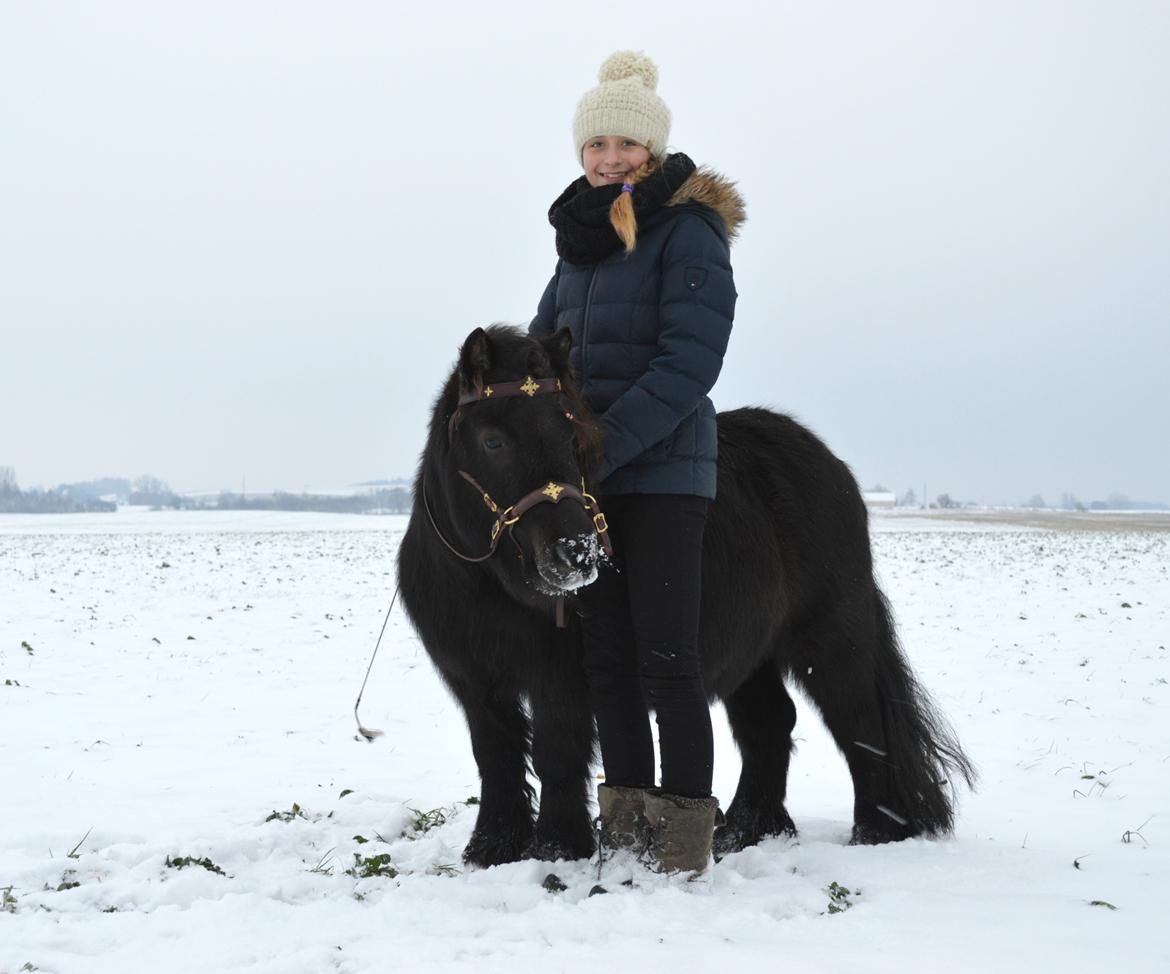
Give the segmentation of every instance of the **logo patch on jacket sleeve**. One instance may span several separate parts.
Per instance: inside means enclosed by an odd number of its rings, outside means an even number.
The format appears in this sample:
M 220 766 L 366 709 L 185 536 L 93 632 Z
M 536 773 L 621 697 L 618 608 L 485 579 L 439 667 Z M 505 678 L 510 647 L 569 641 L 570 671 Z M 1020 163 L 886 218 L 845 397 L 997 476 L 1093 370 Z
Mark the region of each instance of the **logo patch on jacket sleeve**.
M 699 289 L 704 285 L 707 276 L 707 272 L 704 268 L 696 267 L 688 267 L 685 271 L 685 282 L 688 290 L 695 291 Z

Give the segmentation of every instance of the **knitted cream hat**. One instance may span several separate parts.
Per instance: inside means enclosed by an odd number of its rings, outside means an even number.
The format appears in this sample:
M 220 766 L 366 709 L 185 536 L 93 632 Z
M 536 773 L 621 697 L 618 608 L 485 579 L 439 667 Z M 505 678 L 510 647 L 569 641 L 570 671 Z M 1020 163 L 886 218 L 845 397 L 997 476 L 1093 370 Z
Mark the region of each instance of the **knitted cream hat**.
M 573 120 L 574 148 L 580 163 L 583 146 L 589 139 L 599 136 L 625 136 L 644 144 L 655 157 L 663 154 L 669 136 L 671 114 L 667 106 L 655 92 L 658 78 L 658 69 L 649 58 L 639 52 L 619 51 L 606 58 L 599 71 L 599 85 L 586 93 L 579 101 Z

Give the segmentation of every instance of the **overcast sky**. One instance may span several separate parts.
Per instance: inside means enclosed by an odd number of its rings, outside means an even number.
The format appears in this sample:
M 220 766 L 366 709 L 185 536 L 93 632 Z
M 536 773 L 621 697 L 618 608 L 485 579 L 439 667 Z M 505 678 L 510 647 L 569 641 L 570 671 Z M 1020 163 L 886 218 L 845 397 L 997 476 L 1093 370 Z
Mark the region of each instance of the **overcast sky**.
M 21 487 L 151 472 L 180 490 L 317 488 L 413 473 L 433 398 L 469 330 L 496 320 L 527 322 L 556 261 L 547 205 L 577 174 L 569 124 L 575 104 L 613 49 L 644 49 L 660 66 L 659 91 L 674 113 L 671 145 L 740 182 L 750 219 L 732 253 L 740 304 L 724 370 L 713 396 L 719 409 L 757 403 L 793 413 L 824 437 L 863 483 L 993 503 L 1073 492 L 1085 501 L 1121 491 L 1136 499 L 1170 500 L 1170 124 L 1170 4 L 1163 2 L 941 2 L 449 4 L 403 13 L 392 3 L 106 3 L 4 3 L 0 27 L 0 466 L 14 466 Z

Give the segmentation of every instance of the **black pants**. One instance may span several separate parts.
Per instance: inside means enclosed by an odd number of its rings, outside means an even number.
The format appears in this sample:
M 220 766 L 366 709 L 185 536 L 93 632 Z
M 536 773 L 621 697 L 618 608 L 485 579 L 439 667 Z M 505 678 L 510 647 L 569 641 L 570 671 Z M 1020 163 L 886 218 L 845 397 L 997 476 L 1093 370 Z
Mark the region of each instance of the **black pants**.
M 700 668 L 698 638 L 702 543 L 708 503 L 705 498 L 686 495 L 615 495 L 602 500 L 615 552 L 613 565 L 602 564 L 597 581 L 578 592 L 584 638 L 585 662 L 607 784 L 648 788 L 655 783 L 654 753 L 648 710 L 656 711 L 661 757 L 661 789 L 670 794 L 706 798 L 711 792 L 713 748 L 710 714 Z

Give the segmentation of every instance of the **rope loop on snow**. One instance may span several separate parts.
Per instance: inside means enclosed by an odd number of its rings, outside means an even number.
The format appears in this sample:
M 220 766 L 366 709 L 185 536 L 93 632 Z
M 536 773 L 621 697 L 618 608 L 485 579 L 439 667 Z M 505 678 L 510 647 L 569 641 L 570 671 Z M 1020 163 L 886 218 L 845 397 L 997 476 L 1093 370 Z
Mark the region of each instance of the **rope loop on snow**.
M 369 729 L 363 726 L 358 713 L 358 709 L 383 637 L 393 608 L 399 594 L 400 582 L 396 588 L 388 609 L 369 664 L 354 706 L 354 715 L 359 734 L 368 742 L 373 742 L 376 738 L 384 736 L 384 732 L 376 729 Z

